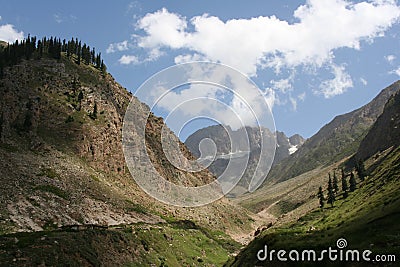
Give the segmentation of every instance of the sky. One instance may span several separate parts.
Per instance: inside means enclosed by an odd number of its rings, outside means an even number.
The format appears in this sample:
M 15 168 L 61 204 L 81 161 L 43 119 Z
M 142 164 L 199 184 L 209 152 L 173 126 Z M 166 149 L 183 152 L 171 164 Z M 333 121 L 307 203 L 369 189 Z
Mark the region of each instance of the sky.
M 202 61 L 222 63 L 249 77 L 257 86 L 272 110 L 277 130 L 285 132 L 288 136 L 298 133 L 307 138 L 311 136 L 336 116 L 356 109 L 369 102 L 383 89 L 399 79 L 400 73 L 400 24 L 400 6 L 397 1 L 385 0 L 363 1 L 325 0 L 291 1 L 287 0 L 227 1 L 76 1 L 72 0 L 65 3 L 54 1 L 0 1 L 0 39 L 10 42 L 28 36 L 56 36 L 62 39 L 77 37 L 101 53 L 109 71 L 119 83 L 134 93 L 150 77 L 168 67 L 185 62 Z M 183 92 L 187 95 L 198 95 L 199 90 L 194 90 L 190 86 L 174 94 L 171 103 L 182 99 Z M 190 132 L 205 125 L 197 122 L 179 137 L 184 140 Z M 165 105 L 164 110 L 160 109 L 158 115 L 166 116 L 173 109 L 173 105 Z M 204 90 L 205 94 L 216 96 L 219 90 Z

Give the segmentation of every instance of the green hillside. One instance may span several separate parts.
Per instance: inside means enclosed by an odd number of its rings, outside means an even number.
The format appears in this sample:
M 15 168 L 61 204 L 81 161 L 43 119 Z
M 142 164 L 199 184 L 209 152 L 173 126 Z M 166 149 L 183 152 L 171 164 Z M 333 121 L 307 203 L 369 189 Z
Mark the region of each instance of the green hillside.
M 315 135 L 310 138 L 294 153 L 277 165 L 272 168 L 267 178 L 271 182 L 281 181 L 295 177 L 301 174 L 319 167 L 327 166 L 344 158 L 350 156 L 357 151 L 359 144 L 378 117 L 382 112 L 386 103 L 390 97 L 400 90 L 400 81 L 397 81 L 380 92 L 372 101 L 360 108 L 349 113 L 337 116 L 329 123 L 322 127 Z
M 37 266 L 41 265 L 50 266 L 180 266 L 184 265 L 193 266 L 220 266 L 227 261 L 229 254 L 238 249 L 240 245 L 232 240 L 222 232 L 212 231 L 202 228 L 189 221 L 175 221 L 167 224 L 163 223 L 154 225 L 144 224 L 122 225 L 106 229 L 91 226 L 86 229 L 77 230 L 72 227 L 53 231 L 46 231 L 30 233 L 18 233 L 0 236 L 0 266 Z
M 227 266 L 253 266 L 258 263 L 256 259 L 256 253 L 266 245 L 276 249 L 283 248 L 288 250 L 293 249 L 310 249 L 321 250 L 330 246 L 334 247 L 338 238 L 345 238 L 352 249 L 369 249 L 378 254 L 395 254 L 398 258 L 400 251 L 400 227 L 397 223 L 400 219 L 400 148 L 391 149 L 370 163 L 370 175 L 365 182 L 358 184 L 359 189 L 349 194 L 349 198 L 343 199 L 340 194 L 333 207 L 328 206 L 323 209 L 316 209 L 293 223 L 266 230 L 235 258 Z M 362 264 L 358 266 L 366 266 Z
M 120 85 L 105 70 L 105 65 L 94 57 L 86 61 L 88 48 L 81 50 L 81 59 L 73 52 L 64 51 L 73 44 L 65 44 L 58 39 L 43 40 L 42 51 L 32 43 L 22 42 L 1 53 L 0 98 L 0 204 L 0 266 L 68 265 L 73 266 L 122 266 L 126 264 L 176 266 L 178 262 L 184 264 L 209 266 L 220 265 L 228 259 L 228 254 L 238 252 L 238 243 L 232 239 L 253 230 L 251 213 L 223 198 L 209 205 L 196 208 L 176 207 L 159 202 L 146 194 L 135 182 L 131 175 L 146 177 L 153 175 L 151 166 L 137 161 L 131 174 L 126 165 L 121 142 L 124 113 L 128 103 L 132 101 L 137 120 L 147 119 L 146 106 Z M 174 182 L 179 178 L 184 182 L 200 185 L 215 178 L 207 171 L 195 174 L 182 171 L 165 162 L 159 136 L 165 122 L 161 119 L 151 115 L 147 122 L 146 136 L 135 136 L 135 141 L 144 138 L 150 141 L 147 148 L 154 167 L 163 172 L 167 179 Z M 79 231 L 68 231 L 77 226 Z M 186 148 L 182 146 L 183 152 L 189 154 Z M 74 41 L 74 45 L 79 46 L 80 42 Z
M 289 186 L 288 199 L 296 200 L 296 196 L 302 196 L 305 202 L 314 202 L 314 208 L 311 212 L 305 211 L 301 217 L 294 221 L 285 224 L 279 223 L 273 227 L 265 230 L 239 254 L 236 258 L 229 261 L 229 266 L 242 266 L 267 265 L 271 262 L 258 262 L 256 256 L 258 251 L 267 244 L 270 249 L 302 250 L 311 249 L 318 251 L 336 246 L 336 241 L 341 238 L 346 238 L 349 249 L 372 250 L 374 256 L 380 254 L 399 256 L 400 250 L 400 227 L 397 222 L 400 218 L 400 148 L 396 143 L 398 139 L 399 107 L 400 99 L 398 94 L 388 100 L 384 110 L 364 139 L 358 151 L 368 151 L 370 157 L 365 162 L 367 176 L 363 181 L 358 177 L 355 192 L 349 192 L 347 199 L 341 189 L 336 193 L 336 200 L 333 205 L 326 205 L 323 209 L 316 207 L 318 186 L 326 187 L 328 173 L 332 173 L 332 168 L 354 164 L 353 158 L 326 169 L 314 170 L 314 176 L 310 172 L 285 182 L 288 183 L 292 181 L 303 190 L 297 190 L 295 186 Z M 374 263 L 359 262 L 341 263 L 326 262 L 334 266 L 368 266 Z M 293 207 L 279 212 L 286 216 L 302 208 L 302 203 L 299 208 Z M 271 266 L 288 266 L 284 263 L 276 261 Z M 304 263 L 304 266 L 320 266 L 314 263 Z M 389 262 L 386 266 L 396 266 L 394 262 Z M 296 195 L 292 196 L 290 191 L 297 191 Z M 278 202 L 286 198 L 281 195 Z M 396 142 L 385 142 L 388 140 L 396 140 Z M 314 190 L 314 194 L 310 195 L 310 190 Z M 304 199 L 308 195 L 311 199 Z M 304 178 L 306 182 L 300 183 Z M 354 172 L 354 168 L 348 170 Z M 273 213 L 273 209 L 267 210 Z M 311 183 L 316 181 L 320 183 Z

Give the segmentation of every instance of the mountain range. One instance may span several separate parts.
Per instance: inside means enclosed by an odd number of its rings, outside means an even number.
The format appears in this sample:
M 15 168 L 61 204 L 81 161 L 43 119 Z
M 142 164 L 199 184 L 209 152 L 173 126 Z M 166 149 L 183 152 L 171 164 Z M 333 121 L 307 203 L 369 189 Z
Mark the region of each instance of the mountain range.
M 239 183 L 229 194 L 229 196 L 234 196 L 239 193 L 246 192 L 249 181 L 254 174 L 254 170 L 260 160 L 261 149 L 263 140 L 268 140 L 268 138 L 274 138 L 276 141 L 275 150 L 268 153 L 274 153 L 273 165 L 277 164 L 299 149 L 306 140 L 297 133 L 289 138 L 282 132 L 277 131 L 273 134 L 270 130 L 262 127 L 249 127 L 233 130 L 228 126 L 215 125 L 204 128 L 198 130 L 192 134 L 186 139 L 185 144 L 194 156 L 199 159 L 212 155 L 216 159 L 207 167 L 216 177 L 220 177 L 225 172 L 232 157 L 241 157 L 244 161 L 248 161 L 243 174 L 243 179 Z M 204 146 L 201 154 L 201 143 L 203 139 L 208 139 L 214 142 L 216 150 L 214 155 L 211 147 L 207 150 Z M 267 175 L 270 166 L 266 166 L 263 172 Z M 242 170 L 235 170 L 233 175 L 238 175 Z
M 277 248 L 292 249 L 303 249 L 319 251 L 335 245 L 338 240 L 345 240 L 347 249 L 362 251 L 368 249 L 373 253 L 370 261 L 360 260 L 351 260 L 336 264 L 340 266 L 376 266 L 380 255 L 385 255 L 385 266 L 396 266 L 396 258 L 399 252 L 400 244 L 398 237 L 400 230 L 398 223 L 400 211 L 400 150 L 399 145 L 400 101 L 400 93 L 398 89 L 393 95 L 389 96 L 382 112 L 364 136 L 361 141 L 353 141 L 360 144 L 352 157 L 347 157 L 327 167 L 293 178 L 297 188 L 292 188 L 289 194 L 291 199 L 295 196 L 294 191 L 301 195 L 304 202 L 296 207 L 286 207 L 286 211 L 281 211 L 282 216 L 292 218 L 280 220 L 276 227 L 266 228 L 258 232 L 258 236 L 238 255 L 225 266 L 269 266 L 270 262 L 258 260 L 255 255 L 267 245 L 269 249 Z M 362 178 L 360 172 L 356 171 L 358 177 L 357 188 L 345 194 L 342 187 L 336 194 L 336 201 L 332 206 L 325 208 L 318 208 L 318 202 L 315 197 L 318 184 L 327 183 L 327 174 L 347 167 L 351 172 L 361 160 L 365 166 L 365 173 L 366 177 Z M 392 90 L 398 86 L 398 81 L 378 95 L 378 99 Z M 292 266 L 276 259 L 272 262 L 274 266 Z M 327 257 L 317 264 L 333 264 Z M 304 212 L 305 205 L 313 206 Z M 273 204 L 268 206 L 271 213 L 273 209 Z M 289 179 L 280 184 L 288 185 Z M 284 191 L 275 186 L 275 191 Z M 310 262 L 310 266 L 318 265 Z M 282 202 L 288 199 L 280 198 Z M 320 176 L 325 176 L 322 180 Z
M 133 172 L 128 171 L 122 149 L 122 130 L 125 111 L 131 100 L 137 121 L 147 118 L 148 107 L 115 81 L 111 75 L 83 61 L 79 62 L 77 54 L 62 52 L 58 60 L 46 50 L 50 48 L 50 39 L 47 39 L 41 56 L 37 47 L 28 61 L 24 55 L 7 65 L 2 61 L 2 76 L 0 80 L 0 179 L 2 185 L 0 189 L 0 265 L 58 265 L 63 262 L 82 266 L 93 265 L 100 260 L 101 264 L 111 266 L 140 261 L 149 263 L 153 260 L 161 262 L 160 258 L 175 262 L 184 257 L 190 265 L 204 258 L 205 263 L 210 262 L 208 252 L 198 253 L 202 249 L 196 244 L 203 242 L 209 243 L 210 253 L 216 249 L 220 253 L 214 261 L 225 262 L 231 249 L 239 245 L 227 233 L 235 237 L 252 230 L 254 222 L 251 213 L 225 199 L 221 199 L 209 205 L 196 208 L 184 208 L 164 204 L 147 195 L 135 182 L 131 175 L 149 177 L 157 170 L 170 181 L 195 186 L 201 185 L 215 178 L 207 170 L 197 173 L 184 172 L 170 164 L 163 154 L 160 137 L 164 119 L 150 115 L 147 121 L 145 137 L 133 129 L 138 143 L 141 138 L 146 138 L 148 151 L 140 151 L 133 146 L 134 153 L 148 153 L 152 164 L 136 160 Z M 183 246 L 183 242 L 193 243 L 193 250 L 175 254 L 167 252 L 177 249 L 168 245 Z M 135 245 L 131 250 L 120 249 L 118 243 L 112 242 L 112 236 L 118 240 Z M 38 245 L 47 235 L 52 240 L 43 253 Z M 167 248 L 150 255 L 147 251 L 153 246 L 161 245 Z M 153 244 L 148 239 L 159 234 L 163 239 Z M 70 229 L 84 229 L 75 234 L 67 235 Z M 189 156 L 188 150 L 182 145 L 182 153 Z M 177 140 L 170 130 L 165 132 Z M 106 230 L 113 227 L 126 230 Z M 19 49 L 19 53 L 25 53 L 26 49 Z M 7 240 L 17 240 L 10 245 Z M 219 246 L 224 241 L 228 246 Z M 17 233 L 10 237 L 5 234 Z M 27 43 L 19 43 L 23 47 Z M 55 253 L 59 259 L 54 258 Z
M 221 125 L 210 126 L 194 133 L 182 144 L 171 130 L 165 128 L 163 119 L 151 114 L 148 107 L 115 81 L 102 64 L 95 64 L 95 60 L 82 60 L 82 51 L 52 38 L 42 40 L 41 49 L 30 40 L 12 46 L 5 44 L 0 45 L 0 182 L 0 266 L 240 266 L 269 265 L 256 259 L 257 252 L 266 244 L 277 249 L 322 249 L 335 245 L 336 240 L 343 237 L 347 239 L 350 248 L 371 249 L 376 253 L 399 254 L 399 234 L 400 152 L 399 148 L 400 106 L 400 81 L 396 82 L 385 89 L 369 103 L 354 111 L 336 117 L 313 136 L 306 140 L 298 135 L 287 137 L 284 133 L 249 127 L 237 130 Z M 247 172 L 251 172 L 260 155 L 259 141 L 272 136 L 276 138 L 275 157 L 267 179 L 258 190 L 250 194 L 245 191 L 250 173 L 233 193 L 236 198 L 223 198 L 211 204 L 199 207 L 178 207 L 163 203 L 147 195 L 131 176 L 150 179 L 159 172 L 170 182 L 178 185 L 201 186 L 212 181 L 224 170 L 229 159 L 244 153 L 250 158 Z M 202 150 L 201 140 L 208 138 L 215 142 L 216 161 L 200 172 L 184 171 L 172 165 L 164 154 L 161 139 L 162 133 L 177 142 L 182 155 L 191 160 L 206 157 L 210 151 Z M 335 202 L 320 209 L 317 194 L 320 185 L 326 197 L 329 176 L 342 176 L 348 182 L 352 172 L 357 182 L 353 191 L 337 190 Z M 123 152 L 122 135 L 125 112 L 130 102 L 133 109 L 132 119 L 140 124 L 145 121 L 146 128 L 144 134 L 133 125 L 130 148 L 135 156 L 132 160 L 133 168 L 128 170 Z M 235 137 L 242 131 L 250 138 L 248 143 Z M 365 165 L 365 177 L 361 180 L 360 165 Z M 147 145 L 143 150 L 139 143 L 144 138 Z M 150 162 L 141 160 L 144 154 L 149 156 Z M 368 266 L 368 263 L 356 264 L 350 266 Z M 228 137 L 233 136 L 234 150 Z M 274 262 L 274 267 L 287 264 Z

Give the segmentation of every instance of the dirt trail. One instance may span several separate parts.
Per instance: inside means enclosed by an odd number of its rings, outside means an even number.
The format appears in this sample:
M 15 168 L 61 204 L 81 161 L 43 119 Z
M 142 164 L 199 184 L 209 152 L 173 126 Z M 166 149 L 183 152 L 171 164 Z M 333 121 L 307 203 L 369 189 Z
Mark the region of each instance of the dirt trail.
M 234 233 L 230 234 L 233 239 L 243 245 L 246 245 L 250 243 L 254 238 L 254 234 L 256 230 L 263 227 L 264 226 L 266 227 L 272 223 L 273 225 L 277 220 L 277 218 L 268 212 L 266 208 L 260 212 L 256 214 L 251 214 L 251 218 L 255 221 L 252 224 L 252 229 L 250 232 L 244 233 Z

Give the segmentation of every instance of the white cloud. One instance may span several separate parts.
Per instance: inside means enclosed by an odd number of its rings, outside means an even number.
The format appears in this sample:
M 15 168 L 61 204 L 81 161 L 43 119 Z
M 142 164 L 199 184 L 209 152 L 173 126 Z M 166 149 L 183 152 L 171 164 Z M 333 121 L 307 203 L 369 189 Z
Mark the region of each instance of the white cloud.
M 353 83 L 351 78 L 349 74 L 346 73 L 345 68 L 343 65 L 339 66 L 332 64 L 331 69 L 332 67 L 332 73 L 335 77 L 332 79 L 323 81 L 320 86 L 320 91 L 316 92 L 318 94 L 323 94 L 325 98 L 330 98 L 337 95 L 343 94 L 349 88 L 353 87 Z
M 205 61 L 206 59 L 205 57 L 199 54 L 195 53 L 194 54 L 190 54 L 180 55 L 176 56 L 174 59 L 175 64 L 178 64 L 192 62 L 201 61 Z
M 70 13 L 69 18 L 72 23 L 75 23 L 77 21 L 78 17 L 72 14 L 71 15 Z
M 56 23 L 59 24 L 66 22 L 69 23 L 75 23 L 77 21 L 78 17 L 72 14 L 68 15 L 58 13 L 54 13 L 56 14 L 53 14 L 53 18 Z
M 299 93 L 298 98 L 299 100 L 304 102 L 304 101 L 306 97 L 306 92 L 304 92 L 300 94 Z
M 63 22 L 63 20 L 60 14 L 54 14 L 53 17 L 55 21 L 59 24 Z
M 163 55 L 164 55 L 164 52 L 156 48 L 149 51 L 146 58 L 143 59 L 133 55 L 124 55 L 118 60 L 120 64 L 126 64 L 124 65 L 133 64 L 139 64 L 141 63 L 154 61 L 156 60 Z M 107 53 L 112 53 L 116 51 L 122 51 L 129 50 L 129 44 L 124 42 L 122 42 L 115 45 L 111 47 L 112 43 L 107 50 Z
M 138 45 L 146 49 L 162 48 L 177 49 L 186 49 L 195 54 L 201 55 L 210 60 L 220 62 L 234 67 L 245 73 L 254 76 L 259 68 L 271 67 L 277 70 L 283 67 L 310 66 L 320 67 L 332 60 L 335 49 L 346 47 L 359 50 L 361 41 L 370 40 L 383 35 L 384 31 L 397 21 L 400 15 L 400 8 L 392 1 L 379 0 L 367 2 L 352 3 L 344 0 L 308 0 L 305 5 L 299 6 L 293 15 L 298 22 L 292 24 L 284 20 L 280 20 L 274 16 L 269 17 L 261 16 L 249 19 L 231 19 L 224 22 L 220 18 L 206 14 L 188 19 L 178 14 L 172 13 L 165 9 L 146 15 L 136 23 L 138 30 L 143 30 L 146 34 L 137 37 Z M 194 27 L 192 31 L 188 26 L 188 22 Z
M 289 96 L 289 99 L 293 109 L 295 112 L 297 109 L 297 100 L 291 96 Z
M 398 67 L 398 68 L 388 73 L 392 74 L 395 74 L 399 76 L 400 76 L 400 67 Z
M 2 20 L 2 16 L 0 16 L 0 20 Z
M 396 56 L 394 55 L 388 55 L 386 56 L 385 57 L 386 61 L 389 63 L 393 63 L 393 62 L 396 58 Z
M 108 48 L 106 49 L 106 53 L 113 53 L 117 51 L 124 51 L 128 50 L 129 46 L 128 47 L 128 42 L 129 41 L 125 40 L 124 41 L 116 43 L 109 44 Z
M 265 100 L 267 103 L 270 109 L 272 110 L 274 106 L 278 102 L 277 96 L 274 90 L 270 88 L 269 88 L 265 90 L 264 96 Z
M 139 63 L 139 61 L 137 57 L 133 55 L 124 55 L 118 60 L 120 64 L 128 65 L 129 64 L 135 64 Z
M 146 58 L 141 62 L 149 62 L 157 60 L 158 58 L 164 55 L 164 52 L 162 51 L 158 48 L 153 48 L 153 50 L 152 48 L 148 54 L 147 58 Z
M 271 85 L 274 90 L 278 90 L 283 93 L 287 93 L 287 92 L 292 90 L 291 78 L 286 78 L 288 79 L 272 80 L 270 81 Z
M 21 40 L 24 38 L 24 34 L 21 30 L 20 32 L 13 27 L 15 26 L 10 24 L 6 24 L 4 25 L 0 25 L 0 40 L 2 40 L 11 43 L 17 40 Z
M 361 77 L 360 80 L 360 81 L 365 87 L 368 83 L 369 82 L 365 79 Z
M 153 13 L 148 14 L 138 21 L 137 28 L 144 30 L 147 34 L 147 36 L 139 38 L 139 46 L 146 48 L 152 48 L 164 46 L 168 46 L 175 49 L 184 47 L 186 41 L 185 39 L 187 35 L 184 30 L 187 28 L 187 23 L 186 18 L 182 17 L 177 14 L 172 13 L 168 12 L 164 7 L 163 9 Z
M 148 105 L 153 108 L 167 112 L 168 116 L 168 120 L 173 125 L 167 124 L 178 132 L 181 125 L 195 117 L 207 117 L 236 129 L 245 125 L 250 126 L 261 125 L 270 127 L 269 110 L 266 104 L 272 107 L 275 102 L 275 92 L 271 89 L 264 91 L 259 90 L 247 77 L 240 74 L 235 70 L 221 65 L 211 65 L 203 62 L 198 64 L 182 65 L 168 69 L 160 75 L 154 80 L 150 79 L 147 84 L 136 92 L 136 96 Z M 186 86 L 181 87 L 176 85 L 184 84 L 188 81 L 203 81 L 191 83 Z M 173 120 L 171 116 L 175 116 Z

